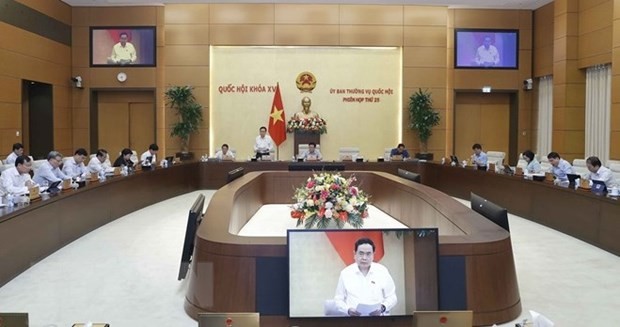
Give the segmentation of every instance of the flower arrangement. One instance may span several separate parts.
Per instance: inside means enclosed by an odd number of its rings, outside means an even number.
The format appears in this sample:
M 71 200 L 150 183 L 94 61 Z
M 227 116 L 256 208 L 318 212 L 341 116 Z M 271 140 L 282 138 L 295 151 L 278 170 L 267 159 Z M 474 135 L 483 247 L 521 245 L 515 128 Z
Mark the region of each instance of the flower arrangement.
M 363 218 L 368 217 L 368 202 L 369 196 L 364 192 L 354 185 L 357 179 L 353 176 L 345 178 L 338 173 L 323 172 L 319 174 L 314 174 L 305 183 L 295 190 L 293 199 L 296 203 L 292 205 L 291 217 L 297 220 L 297 226 L 304 224 L 306 229 L 315 226 L 318 228 L 328 228 L 329 222 L 335 222 L 338 228 L 343 228 L 345 223 L 348 223 L 355 228 L 361 228 L 363 225 Z
M 318 115 L 313 117 L 307 118 L 300 118 L 296 116 L 290 119 L 287 123 L 287 133 L 299 132 L 318 134 L 323 134 L 327 132 L 326 126 L 326 122 L 322 117 L 321 119 Z

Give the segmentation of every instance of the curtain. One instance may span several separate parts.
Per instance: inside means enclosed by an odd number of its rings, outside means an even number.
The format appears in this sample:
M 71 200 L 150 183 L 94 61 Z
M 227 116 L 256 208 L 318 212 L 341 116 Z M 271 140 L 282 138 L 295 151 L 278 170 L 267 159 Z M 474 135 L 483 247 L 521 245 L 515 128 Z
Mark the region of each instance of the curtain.
M 596 65 L 598 66 L 589 67 L 586 72 L 586 95 L 585 118 L 585 157 L 598 156 L 603 164 L 606 164 L 609 158 L 610 140 L 610 121 L 611 99 L 611 65 Z
M 545 76 L 540 78 L 539 77 L 538 89 L 538 134 L 536 152 L 539 159 L 547 156 L 548 153 L 552 151 L 552 133 L 553 111 L 553 80 L 552 76 Z

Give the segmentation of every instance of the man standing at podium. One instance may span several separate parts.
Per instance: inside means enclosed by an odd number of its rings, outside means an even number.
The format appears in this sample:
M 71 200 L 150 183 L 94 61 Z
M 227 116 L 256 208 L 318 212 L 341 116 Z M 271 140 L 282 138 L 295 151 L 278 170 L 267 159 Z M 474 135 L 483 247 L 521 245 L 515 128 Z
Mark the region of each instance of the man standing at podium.
M 269 156 L 272 149 L 273 151 L 273 145 L 274 143 L 271 137 L 267 133 L 267 128 L 263 126 L 259 130 L 259 136 L 256 137 L 254 146 L 254 150 L 256 154 L 256 158 L 259 159 L 263 156 Z

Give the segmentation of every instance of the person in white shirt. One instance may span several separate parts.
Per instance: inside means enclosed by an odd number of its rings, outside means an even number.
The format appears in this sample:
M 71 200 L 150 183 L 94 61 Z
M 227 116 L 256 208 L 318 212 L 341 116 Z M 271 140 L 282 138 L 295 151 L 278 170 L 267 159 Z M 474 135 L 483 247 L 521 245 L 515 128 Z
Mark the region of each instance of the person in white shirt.
M 560 155 L 556 152 L 550 152 L 547 157 L 551 165 L 550 172 L 552 172 L 558 182 L 555 182 L 563 186 L 569 182 L 567 174 L 575 174 L 574 170 L 572 166 L 567 160 L 561 159 Z
M 264 155 L 269 156 L 270 152 L 273 148 L 274 143 L 271 137 L 267 135 L 267 131 L 266 127 L 262 126 L 259 130 L 259 136 L 256 137 L 254 146 L 254 150 L 256 153 L 256 158 L 258 159 Z
M 472 151 L 473 149 L 474 153 L 471 157 L 472 162 L 476 165 L 477 169 L 481 170 L 485 170 L 487 169 L 488 161 L 488 157 L 486 153 L 482 151 L 482 146 L 477 143 L 472 146 Z
M 108 163 L 106 162 L 108 154 L 108 152 L 104 149 L 98 149 L 95 157 L 90 160 L 87 168 L 90 173 L 99 175 L 100 173 L 110 167 L 109 162 Z
M 603 166 L 599 158 L 595 156 L 592 156 L 586 159 L 586 164 L 587 168 L 590 172 L 585 178 L 589 180 L 594 180 L 603 181 L 608 189 L 619 186 L 612 172 L 609 168 Z
M 156 156 L 158 152 L 159 148 L 157 144 L 151 144 L 146 152 L 142 153 L 140 160 L 142 165 L 142 166 L 146 166 L 148 167 L 152 165 L 157 162 L 157 158 Z
M 88 171 L 84 163 L 85 160 L 88 155 L 87 151 L 84 148 L 80 148 L 75 151 L 74 156 L 64 161 L 63 168 L 62 170 L 64 174 L 72 178 L 85 177 Z
M 229 147 L 226 143 L 221 146 L 221 150 L 217 151 L 215 155 L 216 159 L 221 160 L 229 160 L 234 161 L 235 159 L 234 152 L 233 154 L 230 150 L 229 152 Z
M 3 196 L 9 193 L 14 194 L 24 194 L 28 192 L 28 188 L 34 186 L 29 173 L 32 167 L 31 159 L 27 156 L 18 156 L 15 161 L 15 166 L 4 171 L 0 176 L 0 196 Z
M 336 306 L 341 313 L 351 316 L 361 316 L 357 309 L 358 304 L 379 304 L 379 308 L 369 314 L 370 316 L 389 315 L 391 309 L 397 304 L 397 300 L 394 281 L 386 267 L 378 263 L 373 262 L 374 256 L 375 246 L 373 241 L 367 238 L 361 238 L 355 242 L 354 253 L 355 263 L 348 266 L 341 271 L 334 299 Z
M 322 155 L 318 149 L 316 149 L 316 145 L 313 141 L 308 144 L 308 149 L 303 152 L 299 157 L 300 158 L 301 158 L 305 161 L 320 161 L 323 159 Z
M 20 143 L 15 143 L 12 148 L 12 152 L 9 154 L 4 162 L 4 164 L 14 164 L 16 160 L 17 157 L 22 156 L 24 152 L 24 148 L 22 144 Z
M 128 33 L 122 32 L 119 36 L 119 42 L 114 45 L 112 51 L 111 55 L 108 59 L 110 63 L 123 65 L 136 63 L 137 57 L 135 48 L 132 43 L 128 42 Z
M 475 59 L 477 64 L 484 67 L 490 67 L 495 66 L 499 64 L 500 60 L 499 52 L 495 46 L 491 44 L 491 38 L 488 36 L 486 36 L 483 41 L 483 45 L 477 48 Z
M 47 157 L 47 161 L 44 163 L 36 170 L 33 178 L 34 182 L 42 186 L 47 186 L 57 181 L 68 180 L 72 178 L 63 173 L 59 168 L 59 167 L 62 162 L 62 154 L 56 151 L 51 151 Z

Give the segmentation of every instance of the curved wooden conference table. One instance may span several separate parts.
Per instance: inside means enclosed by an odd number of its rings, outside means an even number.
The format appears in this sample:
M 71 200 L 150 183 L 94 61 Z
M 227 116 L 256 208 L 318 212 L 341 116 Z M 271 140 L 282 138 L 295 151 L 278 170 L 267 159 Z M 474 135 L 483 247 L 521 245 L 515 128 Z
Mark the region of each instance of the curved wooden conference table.
M 7 282 L 56 250 L 91 231 L 126 214 L 174 196 L 201 189 L 216 189 L 226 184 L 226 172 L 238 167 L 244 167 L 247 171 L 288 170 L 288 162 L 213 162 L 203 163 L 193 162 L 155 171 L 138 173 L 127 177 L 114 177 L 103 183 L 92 183 L 81 189 L 64 193 L 44 201 L 33 202 L 29 206 L 12 210 L 0 207 L 0 286 Z M 586 192 L 564 189 L 540 182 L 527 181 L 517 177 L 501 175 L 429 163 L 397 162 L 379 162 L 357 163 L 344 163 L 347 170 L 384 172 L 395 174 L 398 167 L 422 174 L 422 183 L 452 196 L 468 199 L 470 192 L 474 192 L 507 208 L 510 212 L 558 230 L 618 255 L 620 250 L 620 203 L 615 200 L 593 195 Z M 441 246 L 439 255 L 448 260 L 469 249 Z M 497 241 L 498 252 L 507 249 L 509 237 L 505 236 Z M 510 292 L 500 289 L 500 293 L 507 293 L 505 303 L 516 297 Z M 273 317 L 278 321 L 288 323 L 287 317 Z M 479 315 L 476 322 L 491 320 Z M 455 308 L 463 303 L 447 303 Z M 490 273 L 474 271 L 471 275 Z M 228 301 L 245 301 L 242 299 L 229 299 Z M 441 309 L 451 309 L 446 305 Z M 466 297 L 465 304 L 470 305 Z

